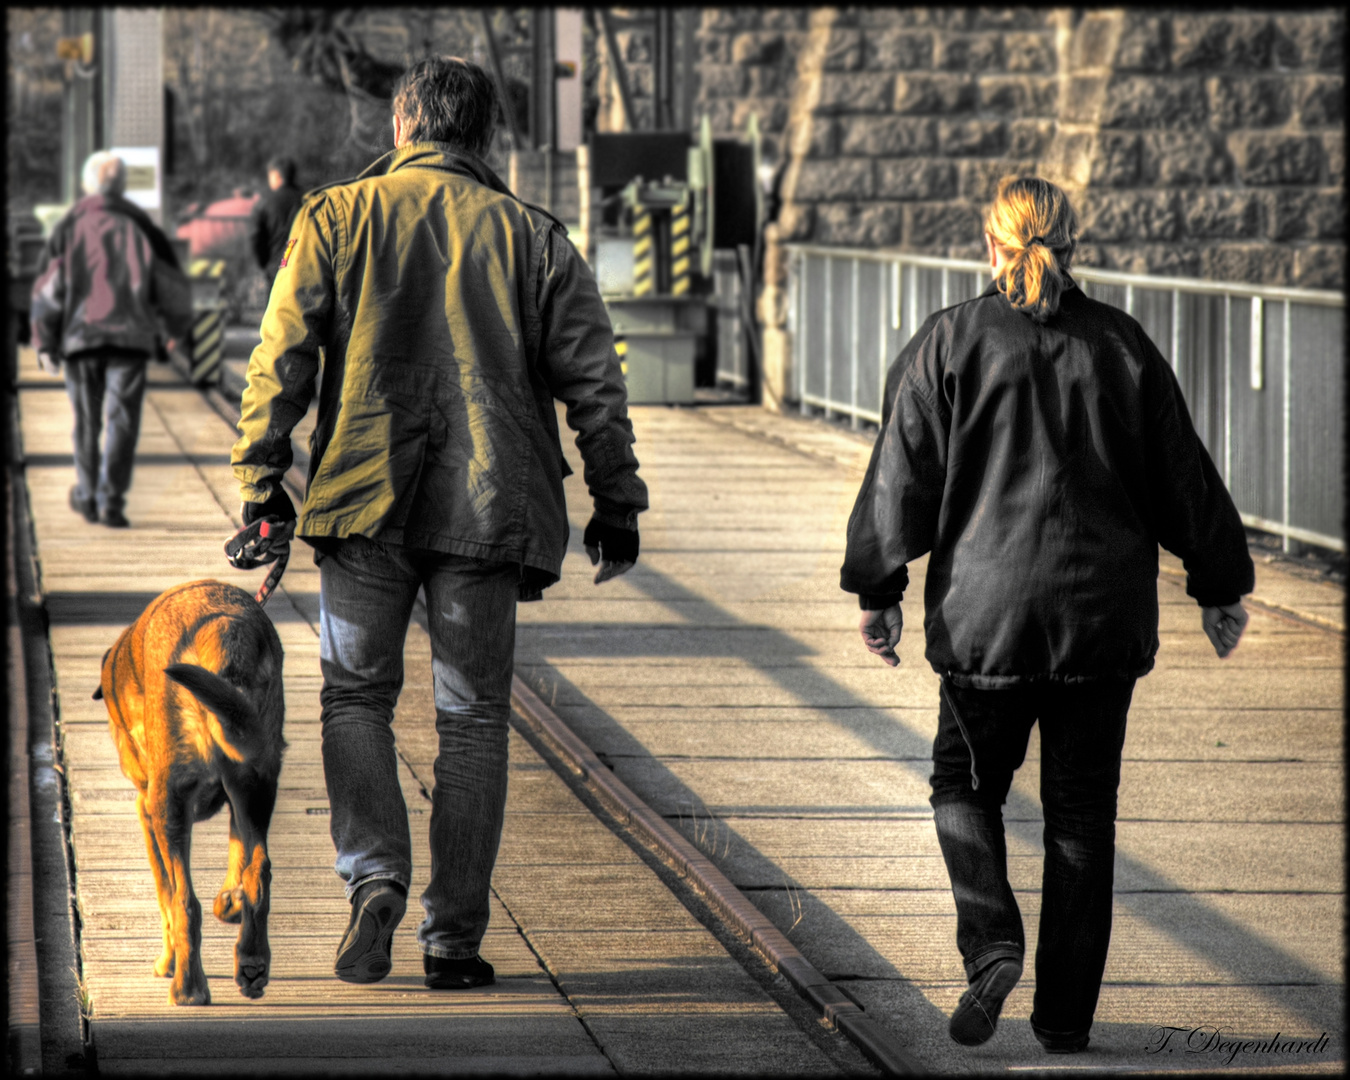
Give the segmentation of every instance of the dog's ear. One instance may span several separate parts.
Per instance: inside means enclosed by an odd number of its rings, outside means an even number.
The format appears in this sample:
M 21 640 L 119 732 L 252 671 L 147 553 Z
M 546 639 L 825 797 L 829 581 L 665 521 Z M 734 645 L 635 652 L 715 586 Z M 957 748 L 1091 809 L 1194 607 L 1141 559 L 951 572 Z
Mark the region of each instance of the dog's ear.
M 103 700 L 104 696 L 101 684 L 94 692 L 92 696 L 92 700 Z

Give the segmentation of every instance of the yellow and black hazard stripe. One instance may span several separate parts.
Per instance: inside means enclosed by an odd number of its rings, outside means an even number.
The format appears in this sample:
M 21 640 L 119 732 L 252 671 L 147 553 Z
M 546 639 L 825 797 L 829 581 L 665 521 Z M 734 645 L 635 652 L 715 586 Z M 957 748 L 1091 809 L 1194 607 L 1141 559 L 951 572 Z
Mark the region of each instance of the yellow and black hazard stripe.
M 638 207 L 634 213 L 633 235 L 635 240 L 634 247 L 634 295 L 640 296 L 655 293 L 655 273 L 653 223 L 651 212 Z
M 223 306 L 195 312 L 190 341 L 192 364 L 190 378 L 194 383 L 203 384 L 213 381 L 217 378 L 223 359 L 224 345 L 224 322 L 226 311 Z
M 690 207 L 687 194 L 685 200 L 672 209 L 671 230 L 671 260 L 670 275 L 672 295 L 687 295 L 690 289 L 691 258 L 690 241 Z
M 615 353 L 619 356 L 622 375 L 628 375 L 628 366 L 627 359 L 628 348 L 625 335 L 615 333 L 614 340 Z

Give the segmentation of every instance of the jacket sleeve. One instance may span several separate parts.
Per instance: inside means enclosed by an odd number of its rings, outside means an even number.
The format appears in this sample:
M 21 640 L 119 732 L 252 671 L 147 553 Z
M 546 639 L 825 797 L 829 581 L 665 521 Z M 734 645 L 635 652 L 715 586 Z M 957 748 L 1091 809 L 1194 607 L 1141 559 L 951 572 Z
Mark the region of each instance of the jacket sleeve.
M 537 281 L 537 306 L 541 323 L 540 368 L 552 395 L 565 403 L 568 426 L 578 433 L 576 442 L 584 462 L 584 476 L 598 519 L 616 527 L 637 529 L 637 515 L 648 507 L 647 488 L 637 474 L 638 464 L 633 448 L 634 437 L 627 411 L 626 386 L 615 347 L 611 323 L 590 269 L 560 229 L 554 227 L 546 235 Z
M 859 594 L 862 608 L 877 610 L 899 602 L 908 583 L 907 563 L 929 551 L 933 545 L 945 486 L 950 411 L 941 387 L 938 338 L 935 315 L 915 335 L 889 370 L 885 388 L 882 423 L 867 470 L 848 523 L 846 552 L 840 575 L 841 589 Z
M 1196 432 L 1172 368 L 1143 331 L 1139 329 L 1140 349 L 1146 358 L 1146 421 L 1150 428 L 1145 434 L 1148 480 L 1153 499 L 1154 526 L 1161 546 L 1181 558 L 1187 573 L 1187 593 L 1205 607 L 1233 604 L 1254 588 L 1254 568 L 1240 515 L 1210 456 Z
M 296 226 L 297 241 L 285 266 L 279 271 L 261 327 L 262 340 L 250 357 L 238 428 L 241 436 L 232 449 L 231 460 L 244 502 L 263 502 L 274 491 L 293 460 L 290 433 L 310 406 L 320 362 L 320 348 L 329 338 L 330 321 L 335 307 L 333 265 L 335 253 L 334 211 L 326 197 L 303 209 Z
M 64 219 L 54 230 L 47 242 L 40 258 L 39 269 L 34 281 L 30 304 L 31 338 L 36 351 L 60 357 L 67 286 L 65 270 L 66 260 L 65 251 L 68 241 L 68 232 Z

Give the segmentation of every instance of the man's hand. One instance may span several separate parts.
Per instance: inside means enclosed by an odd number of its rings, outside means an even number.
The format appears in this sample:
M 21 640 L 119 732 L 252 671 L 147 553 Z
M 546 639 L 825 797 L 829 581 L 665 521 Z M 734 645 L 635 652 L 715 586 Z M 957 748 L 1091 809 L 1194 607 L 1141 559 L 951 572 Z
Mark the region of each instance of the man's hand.
M 37 352 L 37 358 L 40 369 L 44 372 L 50 375 L 61 375 L 60 361 L 54 357 L 51 353 L 44 351 Z
M 890 666 L 895 667 L 900 662 L 895 650 L 900 640 L 903 623 L 902 612 L 898 604 L 879 611 L 863 610 L 861 617 L 859 627 L 865 645 L 869 651 L 880 657 Z
M 639 535 L 637 531 L 611 526 L 594 517 L 587 526 L 583 538 L 583 544 L 592 566 L 600 565 L 593 582 L 597 585 L 625 573 L 635 565 L 639 549 Z
M 1238 603 L 1216 607 L 1202 607 L 1202 626 L 1219 658 L 1226 658 L 1238 644 L 1248 622 L 1249 617 L 1242 604 Z
M 266 501 L 261 503 L 245 502 L 241 504 L 241 517 L 245 526 L 249 526 L 264 517 L 271 516 L 279 518 L 284 522 L 296 520 L 297 516 L 293 503 L 286 491 L 278 484 Z

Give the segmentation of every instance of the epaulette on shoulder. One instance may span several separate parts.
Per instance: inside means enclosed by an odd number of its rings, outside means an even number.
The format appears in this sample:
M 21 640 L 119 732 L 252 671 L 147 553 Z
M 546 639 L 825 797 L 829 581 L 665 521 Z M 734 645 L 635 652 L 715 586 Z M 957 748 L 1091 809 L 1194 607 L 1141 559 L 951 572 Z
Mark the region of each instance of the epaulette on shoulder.
M 539 213 L 545 216 L 560 228 L 563 232 L 564 236 L 568 235 L 567 226 L 551 212 L 535 204 L 526 201 L 514 196 L 516 200 L 526 207 Z

